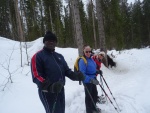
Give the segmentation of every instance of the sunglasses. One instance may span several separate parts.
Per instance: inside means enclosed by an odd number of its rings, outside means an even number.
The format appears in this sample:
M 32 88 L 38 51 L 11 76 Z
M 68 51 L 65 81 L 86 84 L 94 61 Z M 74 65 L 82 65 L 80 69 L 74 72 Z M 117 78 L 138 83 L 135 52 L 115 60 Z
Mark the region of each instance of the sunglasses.
M 85 51 L 85 53 L 91 53 L 91 51 Z
M 104 57 L 104 55 L 100 54 L 100 56 Z

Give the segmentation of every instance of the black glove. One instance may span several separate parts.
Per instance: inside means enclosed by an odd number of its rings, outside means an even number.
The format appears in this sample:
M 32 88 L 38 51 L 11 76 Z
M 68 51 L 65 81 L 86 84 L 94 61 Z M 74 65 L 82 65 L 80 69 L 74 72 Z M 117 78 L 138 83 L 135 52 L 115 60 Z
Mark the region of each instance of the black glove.
M 50 86 L 50 82 L 47 80 L 45 80 L 42 84 L 41 82 L 40 89 L 44 92 L 48 92 L 49 86 Z
M 83 81 L 85 78 L 82 72 L 77 72 L 77 75 L 78 81 Z
M 90 82 L 91 83 L 97 85 L 99 85 L 99 81 L 95 79 L 91 79 Z
M 60 93 L 62 89 L 64 86 L 64 82 L 63 81 L 59 81 L 54 83 L 49 87 L 49 91 L 53 93 Z
M 103 74 L 102 70 L 98 70 L 97 69 L 96 74 L 98 74 L 102 75 Z

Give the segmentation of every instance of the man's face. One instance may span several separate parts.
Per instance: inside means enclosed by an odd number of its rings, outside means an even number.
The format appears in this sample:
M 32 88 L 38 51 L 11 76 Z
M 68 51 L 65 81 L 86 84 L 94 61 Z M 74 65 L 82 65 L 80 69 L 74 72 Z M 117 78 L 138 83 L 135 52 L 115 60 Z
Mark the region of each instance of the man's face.
M 51 50 L 54 50 L 56 45 L 56 41 L 52 40 L 47 40 L 49 41 L 45 41 L 44 44 L 45 47 Z

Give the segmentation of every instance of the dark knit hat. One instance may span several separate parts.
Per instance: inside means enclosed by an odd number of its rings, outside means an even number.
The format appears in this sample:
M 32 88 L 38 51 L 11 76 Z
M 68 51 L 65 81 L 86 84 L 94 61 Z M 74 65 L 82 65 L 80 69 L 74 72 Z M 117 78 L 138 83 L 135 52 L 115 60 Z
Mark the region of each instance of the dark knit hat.
M 55 34 L 54 35 L 51 31 L 47 31 L 43 39 L 43 44 L 45 41 L 52 40 L 57 42 L 57 38 Z

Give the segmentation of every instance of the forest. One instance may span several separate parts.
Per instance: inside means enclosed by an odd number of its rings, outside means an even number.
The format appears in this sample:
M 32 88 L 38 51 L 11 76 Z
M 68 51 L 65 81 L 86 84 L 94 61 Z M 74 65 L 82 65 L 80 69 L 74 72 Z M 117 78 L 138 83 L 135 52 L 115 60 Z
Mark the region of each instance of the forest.
M 96 49 L 99 48 L 115 49 L 118 50 L 134 48 L 140 48 L 145 47 L 150 45 L 150 0 L 142 0 L 144 1 L 137 0 L 133 3 L 127 3 L 127 0 L 88 0 L 87 5 L 81 0 L 20 0 L 1 0 L 0 9 L 0 36 L 3 37 L 22 42 L 32 41 L 40 37 L 43 37 L 46 31 L 50 30 L 55 33 L 58 39 L 58 47 L 77 47 L 81 44 L 87 44 Z M 82 43 L 76 43 L 81 42 Z

